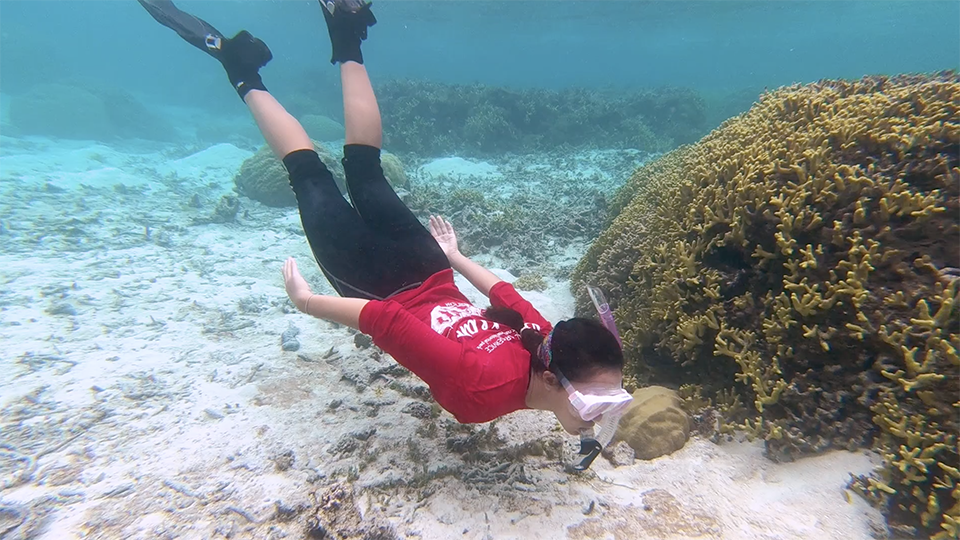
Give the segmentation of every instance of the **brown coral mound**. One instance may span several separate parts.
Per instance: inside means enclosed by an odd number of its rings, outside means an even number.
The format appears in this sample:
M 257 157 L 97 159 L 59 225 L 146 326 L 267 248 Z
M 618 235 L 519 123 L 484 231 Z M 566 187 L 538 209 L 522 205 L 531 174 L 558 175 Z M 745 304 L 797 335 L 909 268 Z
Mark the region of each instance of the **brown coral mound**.
M 738 422 L 766 439 L 768 456 L 780 460 L 833 447 L 852 448 L 873 444 L 886 460 L 876 478 L 855 481 L 860 490 L 885 508 L 890 524 L 902 533 L 957 535 L 960 510 L 957 434 L 960 387 L 960 322 L 957 317 L 960 256 L 960 123 L 960 80 L 954 71 L 930 76 L 871 77 L 856 81 L 826 81 L 767 92 L 749 112 L 728 121 L 694 146 L 684 147 L 637 171 L 614 202 L 617 216 L 580 263 L 573 277 L 583 312 L 589 308 L 583 285 L 594 282 L 607 290 L 621 326 L 630 374 L 643 383 L 696 385 L 723 410 L 728 423 Z M 753 411 L 737 406 L 743 400 Z
M 681 407 L 682 401 L 674 390 L 659 386 L 650 386 L 633 391 L 633 402 L 620 420 L 616 438 L 626 442 L 635 452 L 636 458 L 648 460 L 673 453 L 683 447 L 689 437 L 690 421 L 686 413 Z

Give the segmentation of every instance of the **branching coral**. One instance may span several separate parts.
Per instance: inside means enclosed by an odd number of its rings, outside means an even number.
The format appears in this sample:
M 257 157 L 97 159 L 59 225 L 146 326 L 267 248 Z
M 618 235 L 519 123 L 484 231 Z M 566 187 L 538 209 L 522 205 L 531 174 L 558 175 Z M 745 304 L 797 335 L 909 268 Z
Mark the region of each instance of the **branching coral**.
M 884 507 L 893 529 L 955 538 L 960 518 L 957 433 L 960 386 L 960 330 L 957 267 L 960 260 L 960 123 L 960 79 L 951 72 L 925 76 L 871 77 L 856 81 L 824 81 L 765 93 L 751 110 L 729 121 L 696 144 L 681 148 L 638 170 L 613 201 L 611 221 L 573 274 L 580 312 L 590 312 L 585 283 L 599 284 L 607 291 L 624 339 L 628 374 L 645 384 L 697 385 L 705 398 L 729 404 L 731 392 L 752 408 L 725 407 L 725 431 L 737 427 L 766 440 L 767 454 L 777 460 L 834 447 L 851 449 L 871 445 L 884 455 L 885 465 L 875 478 L 857 480 L 860 491 Z

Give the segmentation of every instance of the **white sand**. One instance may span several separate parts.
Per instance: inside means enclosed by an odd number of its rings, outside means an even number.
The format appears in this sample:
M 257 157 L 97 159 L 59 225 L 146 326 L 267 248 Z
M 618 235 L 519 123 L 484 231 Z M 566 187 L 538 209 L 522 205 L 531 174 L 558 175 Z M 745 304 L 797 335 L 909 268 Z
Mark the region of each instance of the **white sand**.
M 472 160 L 454 156 L 434 159 L 418 168 L 417 173 L 421 176 L 436 181 L 452 183 L 456 181 L 474 178 L 479 179 L 501 179 L 503 176 L 496 165 L 483 161 Z
M 562 440 L 569 461 L 576 441 L 559 433 L 551 414 L 524 410 L 495 423 L 505 442 L 486 459 L 468 464 L 445 444 L 447 413 L 432 421 L 403 412 L 423 401 L 396 391 L 416 391 L 423 384 L 393 368 L 392 359 L 355 345 L 352 333 L 295 312 L 283 293 L 279 265 L 292 254 L 317 292 L 330 292 L 313 263 L 294 210 L 266 209 L 243 198 L 239 223 L 192 225 L 190 220 L 210 215 L 220 196 L 232 190 L 232 175 L 250 153 L 225 144 L 188 156 L 122 154 L 102 145 L 3 138 L 0 166 L 0 314 L 0 402 L 0 537 L 63 540 L 79 538 L 302 538 L 319 498 L 338 482 L 352 481 L 364 520 L 388 520 L 401 538 L 614 538 L 835 539 L 868 538 L 880 515 L 843 489 L 850 475 L 868 473 L 876 463 L 865 453 L 834 452 L 782 466 L 765 460 L 757 443 L 713 444 L 696 438 L 674 455 L 617 469 L 601 457 L 586 474 L 568 475 L 557 461 L 531 455 L 506 463 L 495 451 L 531 440 Z M 552 282 L 547 292 L 526 294 L 552 321 L 571 315 L 573 302 L 564 282 Z M 291 324 L 299 328 L 300 351 L 281 351 L 280 336 Z M 194 193 L 203 200 L 201 209 L 186 205 Z M 481 301 L 479 293 L 460 281 L 470 297 Z M 437 423 L 437 434 L 417 435 Z M 463 481 L 471 474 L 491 481 Z M 417 483 L 425 471 L 434 478 Z M 47 182 L 65 191 L 42 188 Z

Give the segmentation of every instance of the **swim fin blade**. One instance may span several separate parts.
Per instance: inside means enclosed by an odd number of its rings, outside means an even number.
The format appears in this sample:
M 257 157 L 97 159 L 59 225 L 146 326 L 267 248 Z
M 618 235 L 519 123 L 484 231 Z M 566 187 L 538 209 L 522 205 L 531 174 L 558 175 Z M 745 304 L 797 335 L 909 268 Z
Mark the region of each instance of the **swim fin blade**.
M 221 60 L 221 47 L 223 40 L 223 35 L 213 26 L 201 19 L 177 8 L 171 0 L 137 0 L 150 14 L 156 20 L 163 25 L 173 30 L 187 42 L 217 59 Z
M 320 0 L 320 2 L 327 11 L 333 16 L 338 10 L 350 13 L 355 13 L 373 3 L 369 0 Z

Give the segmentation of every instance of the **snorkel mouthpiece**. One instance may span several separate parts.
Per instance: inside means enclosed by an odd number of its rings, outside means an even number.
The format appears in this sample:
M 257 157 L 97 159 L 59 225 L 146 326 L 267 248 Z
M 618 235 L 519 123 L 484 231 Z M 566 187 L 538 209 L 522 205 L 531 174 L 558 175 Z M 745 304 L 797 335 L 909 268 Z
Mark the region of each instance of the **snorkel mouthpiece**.
M 600 455 L 602 448 L 601 444 L 595 439 L 592 429 L 584 429 L 580 431 L 580 448 L 579 455 L 584 456 L 579 463 L 573 466 L 573 469 L 577 471 L 583 471 L 589 468 L 592 464 L 596 457 Z

